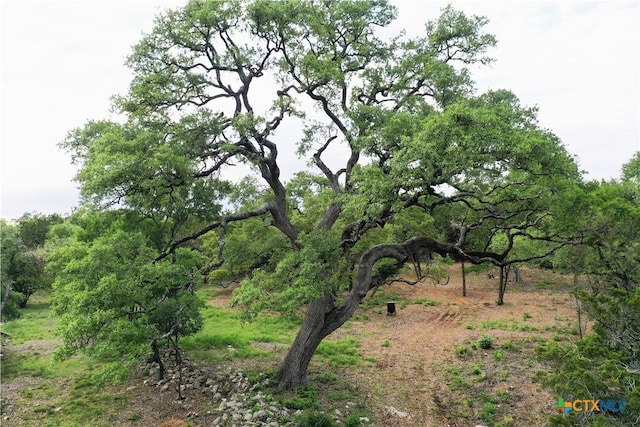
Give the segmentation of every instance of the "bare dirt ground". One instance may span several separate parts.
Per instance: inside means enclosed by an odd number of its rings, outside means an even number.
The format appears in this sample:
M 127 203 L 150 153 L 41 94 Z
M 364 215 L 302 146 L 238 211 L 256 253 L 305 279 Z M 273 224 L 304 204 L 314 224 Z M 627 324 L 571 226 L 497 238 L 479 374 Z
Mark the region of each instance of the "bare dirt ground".
M 501 396 L 495 404 L 495 423 L 518 426 L 545 426 L 557 399 L 532 381 L 532 375 L 542 367 L 537 364 L 533 349 L 539 337 L 558 340 L 568 338 L 562 334 L 577 324 L 573 302 L 566 291 L 554 292 L 540 288 L 545 283 L 542 272 L 524 270 L 522 283 L 509 284 L 504 305 L 496 306 L 497 280 L 487 278 L 486 274 L 467 275 L 467 296 L 463 298 L 459 271 L 451 269 L 451 282 L 445 286 L 421 284 L 412 287 L 396 282 L 385 290 L 390 298 L 414 301 L 426 298 L 437 303 L 433 306 L 410 304 L 397 312 L 396 316 L 386 316 L 386 310 L 368 310 L 369 322 L 353 322 L 352 328 L 338 330 L 335 335 L 354 337 L 360 341 L 362 354 L 374 361 L 368 365 L 343 372 L 356 383 L 361 384 L 377 415 L 378 425 L 413 426 L 470 426 L 490 424 L 478 418 L 489 396 Z M 494 350 L 471 349 L 484 334 L 494 339 Z M 463 359 L 455 353 L 456 347 L 466 347 L 470 350 Z M 407 417 L 400 417 L 390 407 L 406 413 Z M 506 348 L 496 355 L 501 345 Z
M 467 275 L 467 297 L 461 297 L 461 280 L 459 268 L 452 268 L 450 284 L 435 286 L 427 282 L 412 286 L 401 283 L 395 283 L 382 289 L 386 299 L 397 301 L 397 315 L 388 317 L 384 303 L 360 309 L 351 321 L 327 339 L 334 340 L 353 338 L 359 342 L 363 362 L 358 365 L 332 369 L 339 382 L 353 385 L 360 397 L 357 404 L 375 413 L 372 422 L 364 425 L 385 426 L 428 427 L 492 425 L 515 426 L 547 426 L 547 417 L 553 414 L 557 396 L 553 396 L 532 380 L 534 373 L 542 368 L 536 361 L 534 348 L 541 339 L 561 341 L 578 339 L 569 331 L 577 325 L 573 301 L 564 287 L 551 283 L 559 278 L 548 279 L 546 272 L 523 270 L 523 283 L 510 283 L 503 306 L 495 305 L 497 280 L 488 278 L 485 272 Z M 208 425 L 203 418 L 187 420 L 187 412 L 205 413 L 210 406 L 204 395 L 176 403 L 168 396 L 141 385 L 138 378 L 120 387 L 127 406 L 103 425 L 169 426 Z M 29 377 L 2 384 L 3 400 L 37 379 Z M 2 425 L 21 425 L 18 413 L 25 408 L 11 408 Z M 492 337 L 494 349 L 481 349 L 477 341 L 484 335 Z M 209 303 L 228 307 L 230 290 Z M 329 368 L 324 364 L 312 362 L 311 377 Z M 335 384 L 319 384 L 321 396 L 330 393 Z M 434 301 L 435 305 L 414 304 L 425 299 Z M 141 414 L 140 420 L 133 421 L 130 414 Z M 338 401 L 336 409 L 352 403 Z

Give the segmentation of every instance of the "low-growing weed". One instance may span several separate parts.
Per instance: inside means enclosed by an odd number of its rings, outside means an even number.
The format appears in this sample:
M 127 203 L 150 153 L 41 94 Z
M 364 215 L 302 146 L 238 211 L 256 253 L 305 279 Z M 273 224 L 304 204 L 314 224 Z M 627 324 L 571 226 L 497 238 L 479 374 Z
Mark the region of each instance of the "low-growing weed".
M 324 413 L 319 412 L 315 411 L 305 411 L 297 417 L 297 421 L 301 427 L 335 427 L 336 424 L 332 417 Z
M 467 355 L 469 351 L 469 349 L 468 347 L 464 345 L 460 345 L 460 346 L 455 347 L 455 352 L 458 357 L 464 359 Z
M 515 344 L 512 340 L 508 340 L 500 344 L 500 349 L 505 350 L 520 350 L 521 348 L 521 346 L 517 344 Z
M 429 306 L 434 306 L 438 303 L 435 301 L 431 300 L 427 298 L 422 298 L 414 300 L 412 304 L 418 305 Z
M 296 410 L 317 409 L 319 406 L 316 390 L 310 387 L 302 386 L 297 390 L 296 395 L 283 398 L 281 403 L 288 408 Z
M 480 410 L 479 412 L 479 416 L 482 421 L 492 424 L 495 422 L 495 418 L 496 406 L 494 403 L 490 402 L 486 402 Z
M 492 337 L 485 335 L 483 335 L 478 341 L 479 347 L 486 350 L 491 349 L 494 347 L 494 342 Z

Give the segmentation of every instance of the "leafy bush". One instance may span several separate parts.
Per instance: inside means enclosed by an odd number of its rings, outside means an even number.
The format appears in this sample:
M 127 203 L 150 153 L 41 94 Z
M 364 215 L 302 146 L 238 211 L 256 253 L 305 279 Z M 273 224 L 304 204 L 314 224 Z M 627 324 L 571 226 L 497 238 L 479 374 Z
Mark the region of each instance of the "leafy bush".
M 4 304 L 0 313 L 0 320 L 5 321 L 13 320 L 21 317 L 21 312 L 19 308 L 20 303 L 22 299 L 20 295 L 12 291 L 10 291 L 6 300 L 7 301 L 3 301 Z
M 624 399 L 626 410 L 620 413 L 597 412 L 584 414 L 570 412 L 566 419 L 567 424 L 558 424 L 558 420 L 552 421 L 552 425 L 569 425 L 573 426 L 592 425 L 632 425 L 640 411 L 640 388 L 635 386 L 640 380 L 640 374 L 627 367 L 634 361 L 626 358 L 618 351 L 612 350 L 599 336 L 592 336 L 579 341 L 575 344 L 561 344 L 554 342 L 545 342 L 535 348 L 540 360 L 552 365 L 553 370 L 537 372 L 535 379 L 552 388 L 555 393 L 568 401 L 576 399 Z
M 478 341 L 479 344 L 481 348 L 486 350 L 491 349 L 494 347 L 494 343 L 493 338 L 490 337 L 486 335 L 483 335 Z

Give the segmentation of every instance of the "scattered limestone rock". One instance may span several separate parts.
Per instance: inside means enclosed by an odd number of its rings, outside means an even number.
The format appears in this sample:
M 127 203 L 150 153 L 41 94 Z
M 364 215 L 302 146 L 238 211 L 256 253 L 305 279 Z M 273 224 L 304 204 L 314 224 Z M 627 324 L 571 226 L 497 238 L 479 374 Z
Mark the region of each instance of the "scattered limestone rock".
M 242 372 L 229 367 L 215 371 L 211 368 L 197 366 L 184 357 L 182 369 L 172 366 L 168 366 L 172 358 L 164 357 L 167 362 L 164 379 L 158 380 L 159 368 L 158 363 L 149 363 L 144 367 L 145 379 L 141 382 L 144 386 L 157 388 L 160 393 L 176 394 L 182 373 L 182 382 L 181 391 L 188 398 L 189 394 L 196 393 L 203 393 L 210 397 L 212 405 L 217 405 L 217 410 L 208 411 L 207 415 L 211 417 L 214 425 L 222 425 L 244 427 L 254 426 L 259 427 L 275 427 L 286 426 L 291 427 L 296 425 L 293 421 L 286 422 L 282 419 L 291 418 L 294 414 L 276 401 L 265 395 L 261 388 L 269 384 L 267 379 L 257 384 L 252 384 Z M 189 405 L 183 401 L 185 410 L 185 418 L 196 418 L 200 415 L 189 409 Z
M 391 406 L 388 408 L 390 413 L 399 417 L 400 418 L 406 418 L 409 416 L 408 413 L 401 411 L 392 406 Z

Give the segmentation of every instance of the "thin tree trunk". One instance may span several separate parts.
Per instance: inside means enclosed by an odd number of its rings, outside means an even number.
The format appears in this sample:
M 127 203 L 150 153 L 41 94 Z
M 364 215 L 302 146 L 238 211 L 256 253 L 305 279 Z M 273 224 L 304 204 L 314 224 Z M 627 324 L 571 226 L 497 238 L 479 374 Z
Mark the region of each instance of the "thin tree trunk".
M 29 298 L 34 293 L 32 292 L 22 293 L 22 298 L 18 304 L 19 306 L 19 308 L 23 309 L 27 307 Z
M 514 270 L 513 275 L 512 282 L 516 283 L 520 283 L 522 280 L 520 269 L 516 267 Z
M 152 352 L 153 350 L 153 355 L 151 361 L 154 362 L 158 363 L 159 367 L 158 371 L 158 375 L 157 379 L 160 380 L 164 379 L 164 376 L 165 368 L 161 358 L 156 338 L 151 341 Z
M 578 327 L 579 335 L 580 339 L 583 339 L 583 335 L 582 312 L 582 307 L 581 302 L 578 296 L 578 292 L 579 276 L 577 272 L 574 272 L 573 283 L 574 281 L 574 292 L 573 294 L 575 302 L 576 310 L 578 319 Z
M 498 294 L 497 305 L 503 305 L 504 303 L 504 296 L 506 289 L 508 275 L 509 271 L 508 267 L 502 266 L 500 266 L 500 276 Z
M 464 260 L 461 261 L 462 279 L 462 296 L 465 297 L 466 297 L 467 292 L 466 291 L 466 278 L 465 265 Z
M 183 375 L 183 361 L 182 359 L 178 341 L 178 335 L 176 332 L 175 337 L 175 341 L 168 337 L 168 341 L 173 345 L 175 353 L 174 352 L 175 358 L 175 363 L 178 370 L 178 379 L 177 390 L 178 400 L 184 400 L 184 396 L 182 395 Z

